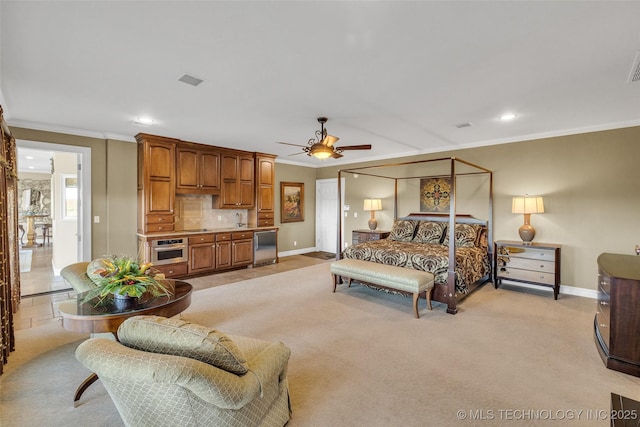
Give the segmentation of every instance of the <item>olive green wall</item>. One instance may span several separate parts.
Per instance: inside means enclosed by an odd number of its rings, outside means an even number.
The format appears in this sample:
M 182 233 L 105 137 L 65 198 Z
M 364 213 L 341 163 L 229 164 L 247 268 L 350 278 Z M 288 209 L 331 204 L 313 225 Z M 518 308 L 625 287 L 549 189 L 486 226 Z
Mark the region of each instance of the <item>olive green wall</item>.
M 315 191 L 316 169 L 280 163 L 278 163 L 276 158 L 275 177 L 275 204 L 276 208 L 275 217 L 275 225 L 279 227 L 278 238 L 278 252 L 293 252 L 297 251 L 306 252 L 311 248 L 315 248 Z M 304 221 L 298 222 L 281 223 L 280 209 L 281 203 L 281 182 L 293 182 L 304 183 Z M 294 240 L 297 244 L 294 247 Z
M 92 197 L 91 216 L 88 220 L 92 221 L 92 257 L 113 253 L 118 253 L 135 255 L 137 251 L 136 238 L 136 192 L 137 182 L 136 143 L 86 137 L 14 127 L 10 127 L 16 140 L 26 140 L 91 148 L 91 165 Z M 93 216 L 100 216 L 100 223 L 93 223 Z
M 640 180 L 636 177 L 640 152 L 640 127 L 619 129 L 452 151 L 392 160 L 396 162 L 455 156 L 493 171 L 494 209 L 494 240 L 519 240 L 518 229 L 523 222 L 523 215 L 511 214 L 511 197 L 518 195 L 540 195 L 544 197 L 545 213 L 531 216 L 531 223 L 536 229 L 535 241 L 562 244 L 562 284 L 592 290 L 596 288 L 597 274 L 596 257 L 603 252 L 633 254 L 634 244 L 640 244 L 640 223 L 637 219 L 640 211 Z M 338 170 L 385 162 L 371 162 L 338 167 L 318 168 L 317 179 L 337 177 Z M 384 210 L 375 216 L 382 219 L 382 226 L 388 228 L 393 214 Z M 357 199 L 351 206 L 351 216 L 355 205 L 361 215 L 368 219 L 368 213 L 362 212 L 362 202 Z M 366 192 L 374 196 L 387 197 L 388 189 L 382 188 L 380 193 Z M 347 183 L 347 194 L 354 188 Z M 418 198 L 417 190 L 412 190 L 414 197 Z M 409 212 L 398 211 L 400 216 Z M 361 227 L 367 228 L 364 219 Z M 459 208 L 458 213 L 468 213 Z M 431 173 L 426 169 L 424 175 Z

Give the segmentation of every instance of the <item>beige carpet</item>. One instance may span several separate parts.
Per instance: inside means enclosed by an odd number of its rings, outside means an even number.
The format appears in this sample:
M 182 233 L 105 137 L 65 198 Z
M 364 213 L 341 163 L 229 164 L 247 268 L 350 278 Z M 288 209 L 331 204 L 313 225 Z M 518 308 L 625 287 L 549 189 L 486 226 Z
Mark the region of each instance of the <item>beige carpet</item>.
M 289 426 L 425 426 L 556 425 L 607 426 L 611 391 L 640 401 L 640 379 L 606 369 L 599 357 L 591 334 L 595 301 L 562 294 L 556 302 L 549 293 L 503 287 L 496 291 L 489 283 L 462 302 L 457 316 L 446 314 L 444 305 L 436 303 L 430 313 L 421 299 L 421 319 L 412 318 L 411 299 L 373 291 L 358 285 L 332 293 L 328 263 L 199 291 L 183 318 L 228 332 L 284 342 L 293 350 L 288 372 L 294 414 Z M 73 351 L 85 336 L 68 333 L 56 324 L 17 332 L 17 351 L 12 354 L 1 378 L 0 426 L 114 426 L 123 425 L 100 381 L 94 384 L 83 396 L 80 407 L 72 408 L 74 388 L 89 373 L 73 358 Z

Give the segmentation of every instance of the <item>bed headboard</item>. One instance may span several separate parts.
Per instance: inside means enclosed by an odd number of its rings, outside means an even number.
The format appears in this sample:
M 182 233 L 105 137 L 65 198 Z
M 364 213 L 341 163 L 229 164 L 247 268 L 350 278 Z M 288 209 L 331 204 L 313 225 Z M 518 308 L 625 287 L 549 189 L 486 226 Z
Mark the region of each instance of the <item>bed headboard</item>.
M 447 213 L 411 213 L 406 216 L 397 219 L 406 220 L 417 220 L 424 221 L 445 222 L 449 222 L 450 215 Z M 468 214 L 456 214 L 455 221 L 456 223 L 469 224 L 479 224 L 487 226 L 487 221 L 478 219 Z

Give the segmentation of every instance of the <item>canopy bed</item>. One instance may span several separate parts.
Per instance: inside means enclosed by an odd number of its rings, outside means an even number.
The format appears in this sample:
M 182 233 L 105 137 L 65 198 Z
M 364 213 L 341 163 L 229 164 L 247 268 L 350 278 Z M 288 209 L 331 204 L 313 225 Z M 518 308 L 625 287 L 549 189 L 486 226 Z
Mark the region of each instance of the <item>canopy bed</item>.
M 338 200 L 342 200 L 343 177 L 380 180 L 390 183 L 392 187 L 385 203 L 393 202 L 393 225 L 389 238 L 359 243 L 344 248 L 342 237 L 344 233 L 343 207 L 339 208 L 338 246 L 336 252 L 336 259 L 350 258 L 432 272 L 435 278 L 432 300 L 447 304 L 447 313 L 457 314 L 457 303 L 485 282 L 491 280 L 491 264 L 493 243 L 492 230 L 492 207 L 493 201 L 492 174 L 490 170 L 455 157 L 379 165 L 347 169 L 338 171 Z M 470 210 L 478 217 L 486 215 L 486 220 L 479 219 L 469 213 L 456 213 L 458 205 Z M 353 186 L 371 190 L 377 186 L 366 185 L 362 180 Z M 420 212 L 398 217 L 399 208 L 406 212 L 415 212 L 418 203 Z M 411 188 L 419 191 L 413 198 Z

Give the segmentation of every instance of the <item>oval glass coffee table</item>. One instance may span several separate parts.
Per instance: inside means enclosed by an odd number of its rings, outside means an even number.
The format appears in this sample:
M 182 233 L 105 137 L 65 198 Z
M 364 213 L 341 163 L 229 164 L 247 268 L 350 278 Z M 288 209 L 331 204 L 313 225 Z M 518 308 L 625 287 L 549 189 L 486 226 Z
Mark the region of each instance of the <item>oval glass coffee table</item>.
M 136 300 L 123 302 L 116 299 L 110 294 L 101 301 L 98 297 L 88 301 L 84 301 L 85 292 L 77 295 L 76 299 L 62 302 L 58 306 L 58 310 L 62 318 L 62 326 L 69 331 L 79 333 L 112 333 L 117 336 L 117 329 L 127 318 L 142 315 L 154 315 L 166 317 L 171 317 L 182 312 L 189 307 L 191 300 L 192 287 L 189 283 L 177 280 L 166 280 L 168 286 L 174 294 L 154 297 L 148 293 Z M 91 374 L 78 388 L 74 397 L 74 406 L 76 406 L 84 391 L 94 382 L 98 379 L 97 374 Z

